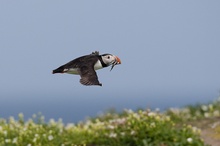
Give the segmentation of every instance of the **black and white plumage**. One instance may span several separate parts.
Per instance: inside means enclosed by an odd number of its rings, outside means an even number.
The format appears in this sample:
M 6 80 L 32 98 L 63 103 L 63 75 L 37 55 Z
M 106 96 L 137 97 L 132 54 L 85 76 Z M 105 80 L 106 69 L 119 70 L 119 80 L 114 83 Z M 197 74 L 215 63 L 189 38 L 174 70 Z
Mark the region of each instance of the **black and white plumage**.
M 78 74 L 81 76 L 80 83 L 84 85 L 97 85 L 101 86 L 103 85 L 99 82 L 98 77 L 95 70 L 101 69 L 108 66 L 112 65 L 111 71 L 115 65 L 120 64 L 121 64 L 121 60 L 116 56 L 111 54 L 105 54 L 99 55 L 99 52 L 95 51 L 96 52 L 92 52 L 92 54 L 79 57 L 59 67 L 52 72 L 53 74 L 58 73 Z

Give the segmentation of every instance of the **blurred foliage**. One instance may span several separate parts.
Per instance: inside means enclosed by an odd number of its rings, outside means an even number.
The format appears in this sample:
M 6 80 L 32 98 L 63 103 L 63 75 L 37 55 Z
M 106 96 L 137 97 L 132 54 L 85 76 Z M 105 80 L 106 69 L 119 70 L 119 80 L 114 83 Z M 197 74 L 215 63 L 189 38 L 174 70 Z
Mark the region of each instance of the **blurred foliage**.
M 171 108 L 164 112 L 159 112 L 159 110 L 153 111 L 147 109 L 145 110 L 141 109 L 134 111 L 127 109 L 120 113 L 113 110 L 102 114 L 94 118 L 87 119 L 87 120 L 76 124 L 72 123 L 64 124 L 61 119 L 57 121 L 52 119 L 48 122 L 44 122 L 44 118 L 41 114 L 35 115 L 30 119 L 24 122 L 24 114 L 18 114 L 18 120 L 16 120 L 12 117 L 5 119 L 0 119 L 0 145 L 3 146 L 77 146 L 187 146 L 201 146 L 205 145 L 200 136 L 201 129 L 185 124 L 187 121 L 191 121 L 220 116 L 220 99 L 206 105 L 204 104 L 186 107 L 181 109 L 175 108 Z M 218 137 L 220 134 L 220 124 L 216 124 L 215 129 Z

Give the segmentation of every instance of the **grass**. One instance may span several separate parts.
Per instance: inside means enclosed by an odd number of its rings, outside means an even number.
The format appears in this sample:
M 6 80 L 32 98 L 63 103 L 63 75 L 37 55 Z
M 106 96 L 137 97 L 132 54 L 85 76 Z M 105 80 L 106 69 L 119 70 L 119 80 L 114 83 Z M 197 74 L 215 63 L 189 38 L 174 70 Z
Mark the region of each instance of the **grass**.
M 174 109 L 172 108 L 163 113 L 149 110 L 139 110 L 135 111 L 129 110 L 125 110 L 121 113 L 110 112 L 94 118 L 89 119 L 83 122 L 75 124 L 74 123 L 64 124 L 62 120 L 56 121 L 52 119 L 48 122 L 45 122 L 43 115 L 35 115 L 27 121 L 24 121 L 23 113 L 18 115 L 18 120 L 16 120 L 12 117 L 5 119 L 0 119 L 0 145 L 3 146 L 187 146 L 204 146 L 206 145 L 204 141 L 201 137 L 201 131 L 196 125 L 192 126 L 190 123 L 204 119 L 208 119 L 220 116 L 220 100 L 217 100 L 212 103 L 205 105 L 188 106 L 181 109 Z M 216 122 L 212 129 L 216 132 L 212 137 L 220 138 L 220 124 Z

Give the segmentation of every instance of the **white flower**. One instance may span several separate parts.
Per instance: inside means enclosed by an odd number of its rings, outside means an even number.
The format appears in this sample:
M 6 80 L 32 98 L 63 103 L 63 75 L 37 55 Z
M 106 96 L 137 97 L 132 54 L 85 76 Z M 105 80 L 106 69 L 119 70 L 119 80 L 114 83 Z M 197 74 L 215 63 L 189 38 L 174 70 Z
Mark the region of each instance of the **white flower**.
M 15 121 L 14 117 L 10 116 L 9 119 L 10 123 L 15 123 Z
M 193 139 L 191 138 L 187 138 L 187 142 L 192 143 Z
M 3 131 L 3 133 L 6 137 L 7 135 L 7 131 L 5 131 L 7 130 Z
M 69 130 L 75 127 L 75 124 L 71 123 L 68 123 L 65 128 L 67 130 Z
M 160 116 L 156 116 L 156 118 L 154 118 L 158 121 L 161 119 Z
M 151 117 L 157 115 L 153 112 L 149 112 L 148 115 L 149 116 Z
M 17 137 L 13 139 L 12 143 L 17 143 Z
M 196 127 L 192 127 L 193 132 L 195 133 L 199 133 L 200 135 L 201 131 L 200 129 Z
M 116 128 L 112 125 L 108 125 L 107 128 L 109 129 L 113 129 Z
M 126 118 L 119 118 L 118 120 L 117 118 L 115 122 L 118 124 L 124 124 L 126 122 Z
M 23 113 L 19 113 L 18 116 L 20 119 L 23 119 L 24 117 Z
M 132 132 L 129 134 L 133 135 L 137 132 L 134 131 L 130 131 Z
M 210 110 L 213 110 L 213 106 L 214 105 L 210 104 L 208 105 Z
M 53 136 L 51 135 L 49 135 L 48 138 L 49 141 L 53 140 Z
M 54 119 L 50 119 L 49 122 L 50 125 L 55 125 L 56 123 Z
M 201 108 L 203 111 L 207 111 L 208 109 L 209 108 L 205 105 L 202 105 Z
M 37 139 L 36 136 L 33 140 L 34 144 L 37 140 Z
M 125 132 L 121 132 L 121 135 L 124 136 L 125 136 Z
M 133 110 L 131 109 L 125 109 L 124 111 L 129 114 L 133 113 Z
M 109 134 L 110 139 L 111 138 L 113 138 L 117 137 L 117 134 L 112 132 L 112 133 Z
M 169 110 L 174 114 L 179 114 L 180 112 L 181 111 L 177 108 L 170 108 Z
M 30 144 L 26 145 L 29 146 L 33 146 Z
M 213 113 L 214 116 L 217 117 L 220 115 L 219 111 L 217 110 L 216 109 Z
M 210 114 L 206 112 L 205 114 L 204 112 L 204 117 L 208 118 L 209 116 L 210 118 Z
M 135 118 L 139 120 L 140 119 L 140 115 L 136 113 L 133 114 L 134 118 Z
M 117 118 L 119 119 L 113 119 L 108 121 L 111 123 L 112 123 L 120 125 L 125 123 L 126 122 L 126 118 Z
M 184 108 L 183 107 L 182 112 L 186 114 L 190 112 L 189 108 Z
M 8 143 L 12 141 L 9 139 L 5 139 L 5 143 Z
M 155 123 L 153 121 L 150 125 L 150 127 L 154 128 L 155 127 L 156 127 Z

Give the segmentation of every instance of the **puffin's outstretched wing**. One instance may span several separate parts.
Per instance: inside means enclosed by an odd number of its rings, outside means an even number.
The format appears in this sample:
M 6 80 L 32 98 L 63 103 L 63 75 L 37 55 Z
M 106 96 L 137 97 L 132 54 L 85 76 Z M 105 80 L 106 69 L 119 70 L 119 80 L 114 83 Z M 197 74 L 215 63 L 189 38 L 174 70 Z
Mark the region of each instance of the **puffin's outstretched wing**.
M 80 83 L 84 85 L 97 85 L 102 86 L 102 84 L 98 81 L 98 77 L 95 71 L 93 66 L 89 65 L 91 66 L 84 65 L 86 66 L 81 66 L 79 69 L 80 77 L 81 75 Z

